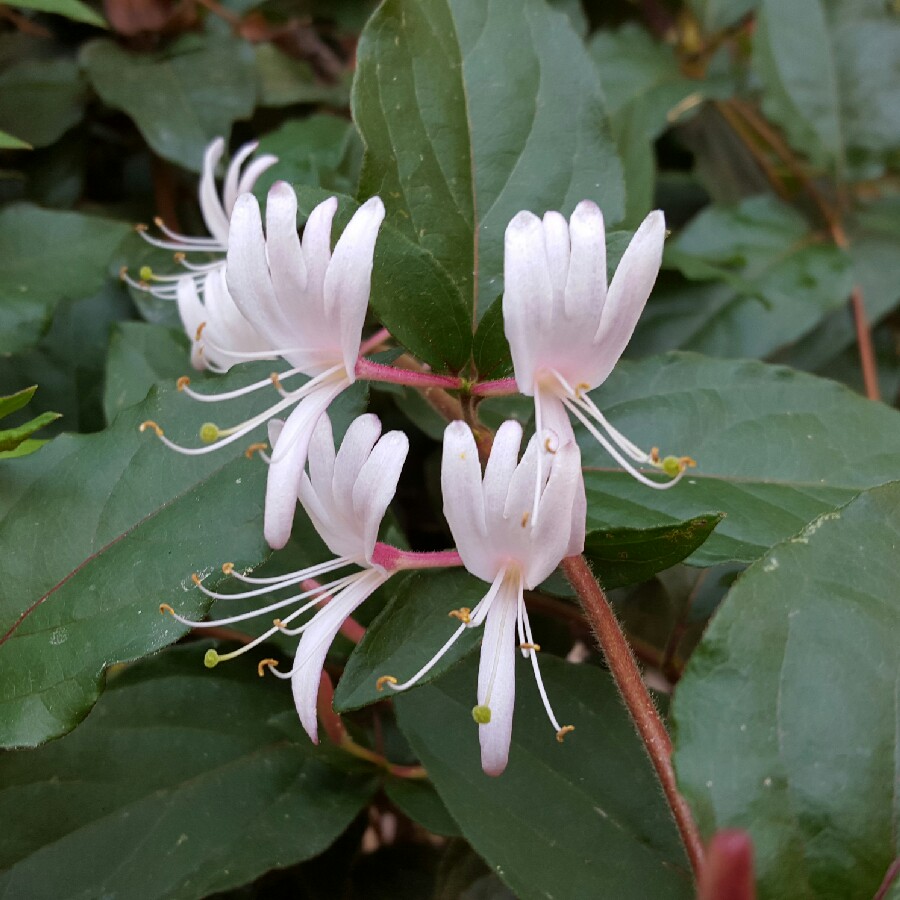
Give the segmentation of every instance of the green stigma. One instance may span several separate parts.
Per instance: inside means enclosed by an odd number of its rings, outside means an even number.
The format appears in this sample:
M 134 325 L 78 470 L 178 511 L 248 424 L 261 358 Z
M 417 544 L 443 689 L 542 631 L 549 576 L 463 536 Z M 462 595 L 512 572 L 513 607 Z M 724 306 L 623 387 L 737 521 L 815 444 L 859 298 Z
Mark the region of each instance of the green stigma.
M 662 462 L 662 470 L 671 477 L 676 477 L 682 470 L 682 465 L 679 459 L 673 456 L 667 456 Z
M 475 722 L 480 725 L 488 724 L 491 721 L 492 715 L 490 707 L 485 705 L 476 705 L 472 710 L 472 716 Z
M 219 430 L 216 424 L 209 422 L 202 424 L 199 434 L 201 441 L 206 444 L 214 443 L 219 438 Z
M 219 654 L 213 649 L 209 649 L 204 656 L 204 666 L 211 669 L 217 665 L 220 660 Z
M 147 265 L 145 265 L 140 268 L 139 273 L 140 279 L 143 281 L 151 281 L 153 278 L 153 271 L 151 267 Z

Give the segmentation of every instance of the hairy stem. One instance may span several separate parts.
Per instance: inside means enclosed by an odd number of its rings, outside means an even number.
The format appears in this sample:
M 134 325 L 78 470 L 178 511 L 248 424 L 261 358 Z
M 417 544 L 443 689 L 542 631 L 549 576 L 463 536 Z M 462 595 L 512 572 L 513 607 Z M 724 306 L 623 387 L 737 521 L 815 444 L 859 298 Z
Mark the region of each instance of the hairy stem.
M 573 556 L 562 561 L 563 571 L 575 590 L 602 649 L 611 673 L 654 767 L 672 812 L 696 877 L 700 875 L 703 866 L 704 852 L 701 836 L 687 803 L 678 791 L 671 759 L 672 748 L 669 736 L 644 682 L 633 655 L 606 596 L 594 577 L 584 556 Z

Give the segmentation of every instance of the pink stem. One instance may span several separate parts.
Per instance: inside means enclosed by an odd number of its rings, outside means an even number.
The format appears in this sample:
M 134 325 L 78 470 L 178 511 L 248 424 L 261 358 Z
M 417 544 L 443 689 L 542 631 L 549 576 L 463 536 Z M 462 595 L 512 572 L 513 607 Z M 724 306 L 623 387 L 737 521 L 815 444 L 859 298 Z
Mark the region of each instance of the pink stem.
M 370 337 L 361 343 L 359 351 L 359 356 L 364 356 L 383 343 L 390 339 L 390 332 L 385 328 L 381 328 Z
M 372 559 L 372 563 L 381 567 L 390 572 L 405 570 L 456 567 L 463 565 L 461 558 L 456 550 L 425 552 L 406 551 L 380 542 L 376 544 Z
M 461 379 L 455 376 L 448 376 L 416 372 L 385 365 L 362 358 L 357 360 L 355 372 L 356 376 L 362 379 L 412 386 L 418 388 L 439 388 L 453 390 L 459 390 L 462 386 Z
M 352 618 L 352 616 L 348 616 L 341 625 L 339 632 L 354 644 L 358 644 L 362 639 L 365 634 L 366 629 Z M 320 582 L 312 578 L 302 580 L 301 585 L 303 591 L 311 591 L 321 587 Z M 318 605 L 322 608 L 334 598 L 329 594 L 324 594 L 321 599 Z
M 504 396 L 519 393 L 519 388 L 514 378 L 506 378 L 497 380 L 476 383 L 472 388 L 471 392 L 473 395 L 485 397 L 498 396 Z

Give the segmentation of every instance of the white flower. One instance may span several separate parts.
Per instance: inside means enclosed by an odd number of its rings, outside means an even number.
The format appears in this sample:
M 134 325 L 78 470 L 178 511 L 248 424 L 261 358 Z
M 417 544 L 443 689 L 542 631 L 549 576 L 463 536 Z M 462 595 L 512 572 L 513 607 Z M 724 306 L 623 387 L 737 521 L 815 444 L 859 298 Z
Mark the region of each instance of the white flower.
M 402 432 L 393 431 L 381 436 L 381 423 L 375 414 L 360 415 L 349 427 L 337 454 L 334 445 L 331 424 L 327 413 L 320 416 L 309 447 L 309 474 L 300 472 L 299 498 L 318 532 L 336 558 L 328 562 L 273 578 L 255 578 L 237 573 L 229 563 L 223 569 L 244 583 L 260 586 L 239 594 L 222 594 L 205 589 L 195 575 L 194 581 L 206 595 L 220 600 L 261 596 L 288 587 L 301 586 L 303 592 L 250 612 L 207 622 L 193 622 L 178 615 L 166 604 L 162 608 L 183 623 L 196 628 L 223 626 L 270 613 L 307 600 L 283 618 L 274 620 L 273 627 L 241 649 L 227 654 L 208 651 L 205 661 L 209 667 L 247 652 L 280 631 L 290 635 L 302 635 L 297 647 L 291 672 L 277 672 L 275 660 L 262 660 L 260 673 L 266 665 L 276 676 L 290 680 L 300 721 L 312 740 L 317 743 L 316 700 L 321 671 L 329 647 L 345 619 L 393 573 L 374 561 L 379 525 L 395 493 L 408 448 L 408 440 Z M 323 585 L 309 585 L 307 580 L 352 565 L 360 570 Z M 297 628 L 287 628 L 290 623 L 312 607 L 325 601 L 325 605 L 307 622 Z M 269 429 L 276 448 L 285 435 L 279 435 L 280 423 L 272 422 Z
M 405 690 L 422 678 L 452 646 L 465 630 L 485 624 L 478 680 L 477 703 L 472 714 L 478 724 L 484 772 L 498 776 L 507 765 L 515 695 L 515 648 L 530 659 L 546 712 L 560 740 L 572 727 L 561 728 L 550 706 L 541 677 L 523 591 L 534 588 L 548 577 L 573 545 L 581 553 L 584 539 L 584 516 L 575 503 L 581 478 L 580 453 L 573 440 L 560 445 L 544 467 L 538 489 L 539 518 L 533 517 L 533 493 L 541 448 L 537 436 L 531 439 L 520 463 L 518 457 L 522 436 L 521 425 L 507 420 L 497 432 L 483 478 L 475 442 L 468 425 L 453 421 L 445 431 L 441 479 L 446 517 L 464 565 L 473 574 L 492 586 L 472 611 L 462 609 L 454 613 L 463 621 L 445 645 L 419 672 L 401 685 L 388 676 L 379 680 L 397 690 Z
M 284 358 L 292 369 L 231 392 L 208 396 L 189 389 L 187 379 L 181 379 L 178 386 L 194 399 L 206 402 L 227 400 L 274 384 L 282 397 L 277 403 L 246 421 L 225 430 L 207 422 L 200 431 L 206 447 L 184 448 L 167 439 L 156 422 L 145 422 L 141 428 L 151 428 L 168 447 L 189 455 L 204 454 L 241 438 L 277 414 L 294 406 L 271 458 L 266 495 L 264 532 L 272 548 L 281 549 L 289 538 L 308 446 L 319 418 L 333 400 L 355 380 L 355 371 L 369 296 L 375 243 L 385 210 L 379 197 L 373 197 L 356 211 L 331 252 L 331 230 L 338 199 L 331 198 L 318 205 L 309 216 L 301 243 L 296 227 L 297 203 L 292 187 L 280 181 L 269 190 L 264 234 L 258 203 L 252 194 L 242 194 L 235 203 L 231 218 L 225 277 L 228 289 L 211 297 L 231 296 L 239 314 L 254 326 L 266 349 L 251 351 L 228 342 L 241 342 L 224 324 L 233 320 L 223 312 L 221 323 L 208 321 L 197 330 L 206 358 L 242 360 Z M 282 383 L 302 373 L 311 379 L 294 391 L 286 391 Z
M 503 310 L 505 331 L 511 350 L 517 386 L 522 393 L 534 397 L 537 432 L 548 429 L 564 441 L 573 434 L 567 412 L 573 414 L 622 467 L 643 483 L 662 490 L 676 483 L 692 460 L 669 457 L 660 462 L 657 451 L 643 452 L 611 425 L 586 393 L 605 382 L 631 337 L 659 272 L 665 235 L 663 212 L 650 212 L 633 237 L 607 290 L 605 233 L 601 210 L 591 201 L 580 202 L 568 222 L 557 212 L 546 212 L 542 220 L 528 211 L 519 212 L 506 229 Z M 640 465 L 650 465 L 674 477 L 668 482 L 655 481 L 638 471 L 626 457 Z

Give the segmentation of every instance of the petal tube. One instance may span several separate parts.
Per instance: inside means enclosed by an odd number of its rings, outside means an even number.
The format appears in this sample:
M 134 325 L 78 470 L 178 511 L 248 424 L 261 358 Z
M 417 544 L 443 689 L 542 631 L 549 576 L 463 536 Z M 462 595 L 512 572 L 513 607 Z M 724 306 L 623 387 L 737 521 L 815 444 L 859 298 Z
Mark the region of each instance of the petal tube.
M 542 330 L 550 320 L 552 309 L 552 286 L 546 251 L 542 221 L 529 212 L 521 211 L 511 220 L 505 232 L 503 313 L 505 334 L 510 345 L 516 380 L 520 390 L 527 395 L 532 395 L 536 367 L 539 362 L 536 355 L 541 342 Z
M 478 680 L 478 704 L 489 708 L 491 712 L 490 722 L 478 726 L 483 771 L 490 776 L 499 776 L 505 769 L 508 761 L 515 697 L 515 660 L 516 652 L 515 633 L 517 617 L 518 587 L 517 580 L 506 578 L 487 615 L 481 650 Z
M 598 364 L 590 376 L 590 385 L 595 387 L 602 383 L 612 370 L 630 340 L 659 272 L 665 236 L 665 222 L 663 212 L 656 210 L 647 216 L 633 237 L 620 262 L 611 283 L 598 330 L 594 342 L 598 349 L 597 356 Z
M 361 335 L 369 300 L 375 243 L 386 210 L 378 196 L 371 198 L 356 211 L 337 242 L 324 279 L 324 299 L 326 316 L 332 321 L 336 316 L 340 322 L 340 341 L 346 370 L 352 379 L 359 350 Z
M 459 420 L 449 424 L 444 433 L 441 478 L 444 513 L 459 552 L 467 569 L 481 579 L 492 582 L 496 574 L 487 540 L 486 524 L 481 471 L 476 444 L 468 425 Z
M 607 294 L 606 251 L 604 222 L 602 212 L 595 203 L 585 200 L 578 204 L 571 217 L 569 231 L 571 246 L 571 254 L 565 291 L 565 312 L 569 318 L 587 318 L 597 325 Z
M 229 235 L 229 222 L 218 195 L 216 188 L 215 173 L 216 167 L 224 152 L 226 142 L 220 137 L 216 137 L 207 147 L 205 151 L 199 190 L 199 202 L 202 216 L 209 232 L 223 247 L 227 246 Z

